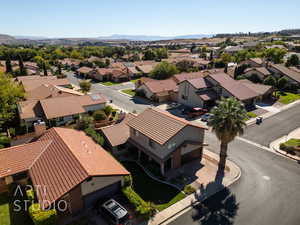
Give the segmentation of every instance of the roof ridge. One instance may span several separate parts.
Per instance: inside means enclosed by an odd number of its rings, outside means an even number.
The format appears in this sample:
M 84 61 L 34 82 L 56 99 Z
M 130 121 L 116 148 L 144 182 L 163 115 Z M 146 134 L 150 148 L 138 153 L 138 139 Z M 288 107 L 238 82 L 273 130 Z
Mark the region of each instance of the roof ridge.
M 52 128 L 55 132 L 57 135 L 67 147 L 69 151 L 76 159 L 76 160 L 80 165 L 85 172 L 88 177 L 89 175 L 89 174 L 85 167 L 82 164 L 80 160 L 78 160 L 78 158 L 73 152 L 70 148 L 70 147 L 60 135 L 57 131 L 57 130 L 61 130 L 65 129 L 70 130 L 74 130 L 70 128 L 65 128 L 55 127 L 53 128 Z
M 40 153 L 33 161 L 29 167 L 28 169 L 30 170 L 35 163 L 41 156 L 48 148 L 50 145 L 51 144 L 53 143 L 53 140 L 42 140 L 44 141 L 48 141 L 48 143 Z

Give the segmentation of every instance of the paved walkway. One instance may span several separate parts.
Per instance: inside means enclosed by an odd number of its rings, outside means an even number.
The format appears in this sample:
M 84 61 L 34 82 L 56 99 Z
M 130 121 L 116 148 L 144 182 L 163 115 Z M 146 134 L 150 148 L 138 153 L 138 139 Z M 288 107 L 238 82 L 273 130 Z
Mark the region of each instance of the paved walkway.
M 285 156 L 300 162 L 300 157 L 298 156 L 292 155 L 287 153 L 287 152 L 280 150 L 279 145 L 280 147 L 280 144 L 287 141 L 292 138 L 295 138 L 300 139 L 300 128 L 299 128 L 295 130 L 289 133 L 289 134 L 282 137 L 270 143 L 270 148 L 279 153 Z
M 219 161 L 219 156 L 216 154 L 207 150 L 204 150 L 203 155 L 204 160 L 206 165 L 203 167 L 208 169 L 200 169 L 197 173 L 198 178 L 195 182 L 201 184 L 195 193 L 188 196 L 182 200 L 178 202 L 164 210 L 156 214 L 153 218 L 148 221 L 142 223 L 139 225 L 155 225 L 166 224 L 184 212 L 200 202 L 203 201 L 217 192 L 230 185 L 239 179 L 241 175 L 241 171 L 239 167 L 231 161 L 227 160 L 227 164 L 225 173 L 221 180 L 217 173 L 217 164 Z M 208 172 L 208 174 L 205 173 Z

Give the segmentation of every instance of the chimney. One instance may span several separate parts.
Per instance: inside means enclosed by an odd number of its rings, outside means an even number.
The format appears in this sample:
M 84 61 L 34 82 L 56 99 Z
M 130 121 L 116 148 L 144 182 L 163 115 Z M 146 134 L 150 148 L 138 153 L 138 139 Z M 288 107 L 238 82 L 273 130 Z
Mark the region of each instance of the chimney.
M 34 123 L 34 127 L 35 137 L 40 137 L 46 130 L 46 125 L 44 121 L 38 120 L 38 121 Z

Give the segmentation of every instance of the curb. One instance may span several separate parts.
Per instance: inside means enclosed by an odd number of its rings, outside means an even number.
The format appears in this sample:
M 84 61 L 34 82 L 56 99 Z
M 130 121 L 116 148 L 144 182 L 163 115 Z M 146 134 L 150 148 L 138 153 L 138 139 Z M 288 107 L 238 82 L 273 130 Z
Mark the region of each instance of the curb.
M 192 203 L 184 207 L 175 213 L 171 216 L 162 220 L 162 221 L 154 225 L 164 225 L 169 223 L 173 221 L 186 211 L 190 210 L 193 206 L 195 206 L 199 204 L 220 191 L 224 189 L 222 188 L 223 189 L 218 190 L 215 192 L 205 196 L 203 199 L 190 202 Z M 241 170 L 239 166 L 237 164 L 230 160 L 227 160 L 231 165 L 232 166 L 237 170 L 237 174 L 234 178 L 234 179 L 229 182 L 227 182 L 229 183 L 223 186 L 225 187 L 223 188 L 228 187 L 240 179 L 241 175 Z M 140 225 L 152 225 L 151 220 L 151 219 L 147 221 L 139 224 Z M 191 196 L 195 194 L 193 192 L 193 194 L 186 196 L 186 198 L 181 200 L 182 201 Z M 176 204 L 180 202 L 180 201 L 176 203 Z

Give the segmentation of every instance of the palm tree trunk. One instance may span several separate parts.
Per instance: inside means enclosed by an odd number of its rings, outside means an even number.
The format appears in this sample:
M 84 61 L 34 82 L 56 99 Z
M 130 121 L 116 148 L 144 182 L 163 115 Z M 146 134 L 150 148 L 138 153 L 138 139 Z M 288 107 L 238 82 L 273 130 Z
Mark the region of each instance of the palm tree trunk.
M 220 157 L 219 166 L 219 170 L 224 170 L 225 168 L 227 155 L 228 143 L 221 142 L 220 151 Z

